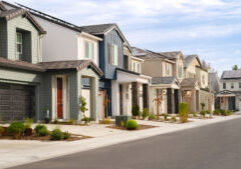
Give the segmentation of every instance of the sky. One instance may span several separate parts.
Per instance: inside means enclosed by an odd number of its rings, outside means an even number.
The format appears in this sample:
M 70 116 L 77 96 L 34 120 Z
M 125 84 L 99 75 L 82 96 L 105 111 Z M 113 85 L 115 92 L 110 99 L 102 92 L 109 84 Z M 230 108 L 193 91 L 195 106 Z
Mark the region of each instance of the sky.
M 220 73 L 224 70 L 229 70 L 236 64 L 241 67 L 241 0 L 6 0 L 10 3 L 16 2 L 41 11 L 80 26 L 85 25 L 101 24 L 106 23 L 117 23 L 128 40 L 130 45 L 159 52 L 174 51 L 182 51 L 184 55 L 197 54 L 201 60 L 205 60 L 210 63 L 212 67 Z

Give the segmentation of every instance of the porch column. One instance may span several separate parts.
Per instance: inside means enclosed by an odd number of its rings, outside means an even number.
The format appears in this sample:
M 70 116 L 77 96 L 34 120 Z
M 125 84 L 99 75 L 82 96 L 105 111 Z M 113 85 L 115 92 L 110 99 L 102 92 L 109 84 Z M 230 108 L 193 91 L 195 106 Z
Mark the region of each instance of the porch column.
M 149 87 L 148 84 L 143 84 L 143 108 L 145 108 L 149 109 L 149 89 L 148 91 Z
M 169 114 L 173 114 L 175 109 L 174 108 L 174 102 L 173 89 L 171 88 L 167 88 L 167 113 Z
M 90 106 L 91 104 L 91 111 L 90 109 L 91 114 L 91 118 L 96 121 L 101 118 L 100 115 L 101 117 L 101 113 L 98 114 L 97 111 L 101 109 L 101 107 L 98 103 L 97 101 L 98 95 L 98 87 L 99 89 L 98 85 L 99 87 L 98 82 L 98 78 L 92 78 L 94 77 L 90 78 L 91 82 L 90 88 L 91 92 L 91 101 Z
M 112 112 L 112 116 L 120 115 L 120 100 L 119 87 L 119 83 L 113 80 L 111 81 L 112 99 L 111 97 Z
M 139 104 L 139 98 L 138 83 L 136 82 L 132 82 L 132 106 L 139 105 L 138 102 Z

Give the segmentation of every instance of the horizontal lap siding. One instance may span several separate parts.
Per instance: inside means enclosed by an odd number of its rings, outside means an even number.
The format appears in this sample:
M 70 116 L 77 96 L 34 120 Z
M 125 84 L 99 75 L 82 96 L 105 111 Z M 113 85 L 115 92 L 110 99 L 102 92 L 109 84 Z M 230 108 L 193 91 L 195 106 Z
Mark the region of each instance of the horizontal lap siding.
M 8 43 L 8 58 L 13 60 L 17 60 L 18 59 L 15 52 L 16 52 L 16 43 L 15 45 L 16 39 L 16 29 L 23 29 L 23 30 L 31 32 L 31 42 L 32 40 L 31 47 L 31 52 L 30 57 L 32 54 L 31 60 L 32 63 L 36 63 L 41 60 L 39 54 L 39 36 L 38 32 L 34 26 L 30 23 L 28 19 L 24 18 L 21 16 L 18 17 L 8 21 L 7 24 Z

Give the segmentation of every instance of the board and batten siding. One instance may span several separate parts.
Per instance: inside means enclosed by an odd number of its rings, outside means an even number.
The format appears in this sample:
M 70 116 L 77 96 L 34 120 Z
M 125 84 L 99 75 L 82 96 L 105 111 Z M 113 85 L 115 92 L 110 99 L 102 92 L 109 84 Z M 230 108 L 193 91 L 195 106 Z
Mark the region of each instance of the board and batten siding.
M 124 61 L 123 54 L 123 47 L 124 47 L 123 43 L 124 43 L 120 36 L 117 32 L 116 30 L 113 30 L 111 31 L 105 35 L 104 40 L 104 53 L 103 52 L 100 54 L 104 54 L 105 59 L 106 60 L 103 60 L 105 64 L 103 72 L 104 72 L 104 78 L 111 79 L 116 79 L 115 75 L 117 67 L 123 68 L 123 59 Z M 120 59 L 117 60 L 121 62 L 120 63 L 118 67 L 109 63 L 109 50 L 108 48 L 109 44 L 114 44 L 118 46 L 120 51 Z M 102 47 L 101 44 L 100 47 Z M 102 41 L 101 43 L 103 43 Z
M 38 32 L 34 26 L 32 25 L 28 19 L 21 16 L 20 16 L 18 17 L 17 17 L 8 21 L 7 24 L 7 40 L 8 38 L 7 45 L 7 51 L 8 55 L 7 58 L 13 60 L 18 60 L 16 53 L 16 31 L 17 29 L 21 29 L 25 31 L 29 31 L 31 34 L 31 49 L 28 51 L 31 51 L 31 55 L 30 53 L 31 59 L 31 63 L 37 63 L 42 60 L 40 54 L 40 37 Z
M 7 26 L 6 21 L 1 20 L 0 23 L 0 57 L 8 58 L 7 57 Z

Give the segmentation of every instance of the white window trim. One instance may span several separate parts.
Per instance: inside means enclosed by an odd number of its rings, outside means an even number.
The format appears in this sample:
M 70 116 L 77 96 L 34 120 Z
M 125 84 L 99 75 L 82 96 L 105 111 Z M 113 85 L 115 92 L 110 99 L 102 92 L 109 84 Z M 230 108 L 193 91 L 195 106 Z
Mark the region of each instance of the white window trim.
M 23 37 L 22 33 L 18 32 L 16 32 L 16 53 L 17 55 L 21 55 L 23 52 Z M 21 42 L 18 42 L 18 35 L 21 35 Z M 21 45 L 21 52 L 18 52 L 18 45 Z

